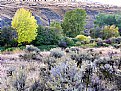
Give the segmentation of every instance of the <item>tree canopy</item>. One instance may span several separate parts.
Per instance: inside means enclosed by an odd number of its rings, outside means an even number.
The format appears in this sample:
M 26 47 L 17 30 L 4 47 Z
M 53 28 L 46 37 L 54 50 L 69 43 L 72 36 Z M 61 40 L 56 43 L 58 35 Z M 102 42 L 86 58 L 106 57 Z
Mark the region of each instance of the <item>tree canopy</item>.
M 103 13 L 99 14 L 96 18 L 96 19 L 94 23 L 98 26 L 101 27 L 106 25 L 110 25 L 111 26 L 112 25 L 116 25 L 120 30 L 121 28 L 121 15 L 119 14 L 106 14 Z
M 17 38 L 19 44 L 20 43 L 25 42 L 30 43 L 33 39 L 34 41 L 37 35 L 37 26 L 38 28 L 37 22 L 34 16 L 32 16 L 32 13 L 30 11 L 23 8 L 21 8 L 17 10 L 12 20 L 12 26 L 15 30 L 16 28 L 16 30 L 18 34 L 18 40 Z
M 64 32 L 66 36 L 71 37 L 75 37 L 80 34 L 80 32 L 84 30 L 84 27 L 86 23 L 85 21 L 86 19 L 86 11 L 81 9 L 77 9 L 70 11 L 66 12 L 66 13 L 64 17 L 63 23 L 62 24 L 63 32 Z

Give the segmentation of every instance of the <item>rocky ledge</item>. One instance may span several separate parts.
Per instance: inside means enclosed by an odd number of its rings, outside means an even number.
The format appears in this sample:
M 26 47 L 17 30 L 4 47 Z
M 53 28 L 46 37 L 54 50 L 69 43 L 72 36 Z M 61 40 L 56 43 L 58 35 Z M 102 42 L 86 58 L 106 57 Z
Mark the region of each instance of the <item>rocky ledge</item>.
M 119 12 L 121 11 L 121 7 L 114 6 L 104 5 L 97 3 L 87 3 L 83 2 L 73 3 L 55 3 L 51 2 L 47 3 L 39 2 L 22 2 L 24 3 L 16 2 L 1 2 L 0 5 L 0 28 L 1 28 L 5 26 L 9 26 L 11 23 L 12 18 L 14 15 L 17 9 L 23 7 L 29 9 L 33 12 L 33 14 L 37 20 L 37 22 L 39 25 L 43 25 L 45 26 L 49 25 L 49 22 L 52 21 L 56 20 L 57 21 L 62 21 L 64 15 L 66 11 L 72 10 L 76 8 L 82 8 L 86 10 L 88 15 L 87 24 L 86 28 L 89 29 L 93 27 L 94 26 L 93 22 L 95 18 L 96 15 L 101 12 L 108 13 L 114 13 Z

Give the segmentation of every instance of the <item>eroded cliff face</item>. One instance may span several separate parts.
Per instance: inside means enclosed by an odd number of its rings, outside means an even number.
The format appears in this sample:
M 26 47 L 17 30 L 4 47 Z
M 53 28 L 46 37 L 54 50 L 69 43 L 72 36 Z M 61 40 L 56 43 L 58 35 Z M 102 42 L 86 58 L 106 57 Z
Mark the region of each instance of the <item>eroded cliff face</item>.
M 17 9 L 21 8 L 22 7 L 29 9 L 30 9 L 37 20 L 37 23 L 40 25 L 48 26 L 50 21 L 56 21 L 54 20 L 61 22 L 63 19 L 63 17 L 65 13 L 66 12 L 70 10 L 72 10 L 76 8 L 81 8 L 86 10 L 87 12 L 87 23 L 86 28 L 87 30 L 93 27 L 94 26 L 93 22 L 97 14 L 101 12 L 109 13 L 113 13 L 120 12 L 121 10 L 121 8 L 120 7 L 105 5 L 103 5 L 95 3 L 86 3 L 82 2 L 74 3 L 58 3 L 48 2 L 50 3 L 44 2 L 21 2 L 23 3 L 17 2 L 0 2 L 0 26 L 1 28 L 5 26 L 7 26 L 11 24 L 12 17 L 13 17 Z

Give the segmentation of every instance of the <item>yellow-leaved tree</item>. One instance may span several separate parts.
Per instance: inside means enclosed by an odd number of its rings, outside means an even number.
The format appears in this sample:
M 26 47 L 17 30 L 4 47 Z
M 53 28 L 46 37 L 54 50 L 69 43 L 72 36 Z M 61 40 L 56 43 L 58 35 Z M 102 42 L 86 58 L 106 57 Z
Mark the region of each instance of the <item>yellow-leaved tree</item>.
M 107 39 L 113 37 L 118 37 L 119 35 L 119 30 L 118 32 L 119 28 L 114 25 L 110 25 L 112 26 L 109 25 L 108 26 L 104 26 L 103 31 L 103 39 Z
M 29 43 L 34 40 L 35 40 L 35 39 L 37 35 L 37 26 L 38 28 L 37 22 L 34 16 L 32 16 L 32 14 L 29 10 L 22 8 L 21 8 L 17 10 L 12 20 L 12 26 L 15 30 L 16 28 L 16 30 L 18 34 L 18 43 Z

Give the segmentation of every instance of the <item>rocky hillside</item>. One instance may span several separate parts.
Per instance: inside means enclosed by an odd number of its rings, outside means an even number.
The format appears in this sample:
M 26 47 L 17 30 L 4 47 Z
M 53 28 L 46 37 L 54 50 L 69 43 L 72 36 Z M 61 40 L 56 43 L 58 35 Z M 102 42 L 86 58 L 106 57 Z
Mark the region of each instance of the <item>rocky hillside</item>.
M 94 26 L 93 22 L 95 18 L 95 17 L 99 12 L 112 13 L 120 12 L 121 10 L 121 8 L 116 6 L 103 5 L 96 3 L 86 3 L 82 2 L 74 3 L 55 3 L 49 2 L 51 3 L 35 2 L 21 2 L 23 3 L 17 2 L 0 2 L 0 28 L 4 26 L 9 26 L 11 24 L 11 20 L 15 13 L 17 9 L 23 7 L 29 9 L 33 12 L 33 14 L 37 20 L 38 24 L 47 26 L 48 24 L 49 26 L 50 21 L 54 21 L 54 20 L 58 21 L 62 21 L 64 15 L 66 11 L 72 10 L 76 8 L 82 8 L 86 10 L 88 15 L 87 18 L 87 24 L 86 28 L 89 29 L 93 27 Z

